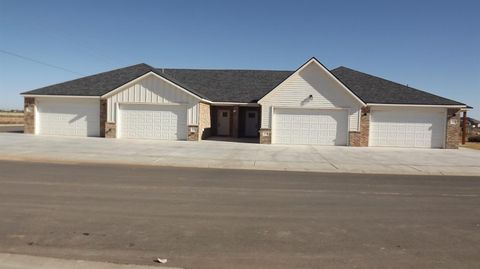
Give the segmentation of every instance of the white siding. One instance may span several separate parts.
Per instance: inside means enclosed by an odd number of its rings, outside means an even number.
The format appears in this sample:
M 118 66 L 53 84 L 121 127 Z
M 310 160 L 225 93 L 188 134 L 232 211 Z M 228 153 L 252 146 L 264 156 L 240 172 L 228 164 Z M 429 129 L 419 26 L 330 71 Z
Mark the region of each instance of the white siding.
M 321 108 L 348 108 L 349 126 L 349 131 L 357 131 L 359 127 L 359 120 L 361 104 L 352 96 L 336 81 L 319 66 L 315 63 L 311 63 L 299 72 L 294 74 L 280 85 L 263 100 L 260 101 L 262 108 L 262 117 L 261 124 L 262 128 L 271 128 L 272 111 L 272 107 Z M 309 95 L 314 97 L 310 100 L 308 99 Z
M 149 75 L 133 84 L 129 84 L 112 96 L 108 97 L 107 106 L 107 122 L 116 122 L 117 107 L 118 109 L 117 103 L 135 103 L 158 104 L 183 104 L 187 106 L 187 117 L 188 125 L 198 125 L 199 103 L 198 99 L 184 92 L 173 85 L 153 75 Z

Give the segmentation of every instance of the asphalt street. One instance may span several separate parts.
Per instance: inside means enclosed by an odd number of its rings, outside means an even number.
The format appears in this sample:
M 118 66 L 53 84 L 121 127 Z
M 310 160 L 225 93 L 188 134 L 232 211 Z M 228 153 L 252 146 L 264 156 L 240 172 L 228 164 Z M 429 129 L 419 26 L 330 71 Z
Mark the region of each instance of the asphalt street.
M 480 268 L 480 177 L 382 175 L 265 171 L 80 164 L 59 164 L 0 161 L 0 252 L 73 259 L 152 265 L 155 257 L 168 258 L 168 266 L 198 269 L 227 268 Z

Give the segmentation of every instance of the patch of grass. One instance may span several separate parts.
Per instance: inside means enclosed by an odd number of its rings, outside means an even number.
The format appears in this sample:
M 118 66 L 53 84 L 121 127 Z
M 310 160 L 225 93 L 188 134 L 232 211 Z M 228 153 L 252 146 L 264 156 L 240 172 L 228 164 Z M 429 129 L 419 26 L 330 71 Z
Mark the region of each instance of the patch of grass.
M 463 147 L 473 149 L 480 150 L 480 142 L 466 142 L 465 145 L 461 145 L 461 147 Z

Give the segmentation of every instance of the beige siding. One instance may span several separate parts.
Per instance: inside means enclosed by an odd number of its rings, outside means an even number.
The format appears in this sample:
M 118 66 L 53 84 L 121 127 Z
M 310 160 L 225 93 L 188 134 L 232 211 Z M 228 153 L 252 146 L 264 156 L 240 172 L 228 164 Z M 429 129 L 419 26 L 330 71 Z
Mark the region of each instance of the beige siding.
M 272 111 L 272 107 L 320 108 L 347 108 L 349 116 L 349 131 L 358 131 L 358 129 L 361 104 L 352 96 L 336 81 L 319 66 L 315 63 L 311 63 L 299 72 L 294 74 L 280 85 L 262 100 L 260 102 L 262 106 L 262 117 L 261 124 L 262 128 L 271 128 Z M 309 95 L 314 97 L 310 100 L 308 99 Z
M 149 75 L 138 81 L 134 84 L 127 85 L 115 94 L 109 97 L 107 103 L 107 122 L 115 122 L 117 110 L 117 103 L 136 103 L 159 104 L 185 104 L 187 107 L 187 117 L 188 125 L 198 125 L 198 118 L 199 100 L 196 98 L 184 92 L 175 86 L 153 75 Z

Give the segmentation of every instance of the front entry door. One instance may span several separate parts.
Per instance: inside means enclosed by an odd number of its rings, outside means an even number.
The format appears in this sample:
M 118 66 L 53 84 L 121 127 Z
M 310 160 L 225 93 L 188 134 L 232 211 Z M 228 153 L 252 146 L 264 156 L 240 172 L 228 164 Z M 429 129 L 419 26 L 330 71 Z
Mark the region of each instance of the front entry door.
M 217 113 L 217 135 L 224 136 L 229 136 L 230 134 L 230 110 L 220 109 Z
M 256 111 L 246 111 L 245 120 L 245 136 L 250 137 L 256 137 L 258 134 L 258 112 Z

